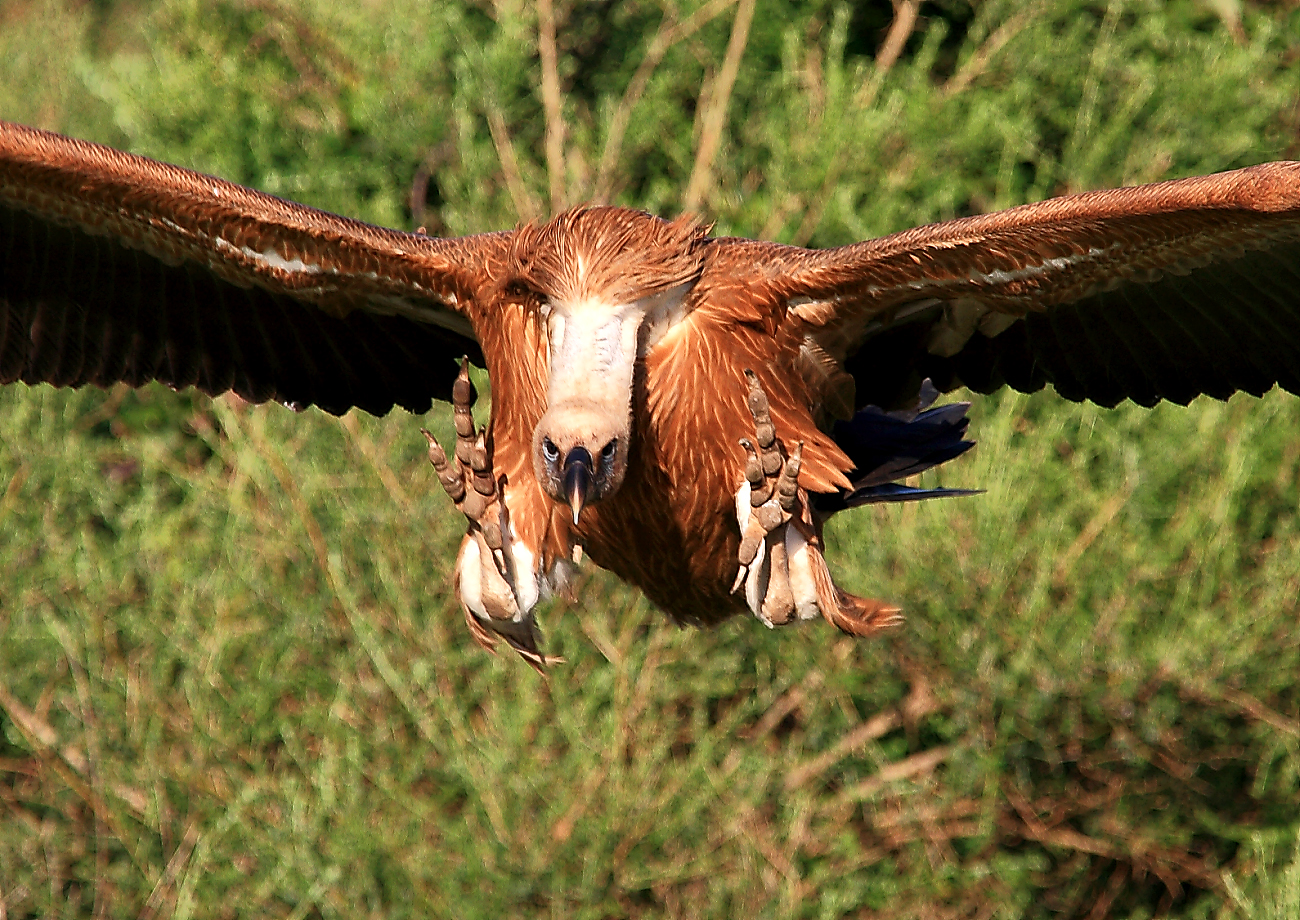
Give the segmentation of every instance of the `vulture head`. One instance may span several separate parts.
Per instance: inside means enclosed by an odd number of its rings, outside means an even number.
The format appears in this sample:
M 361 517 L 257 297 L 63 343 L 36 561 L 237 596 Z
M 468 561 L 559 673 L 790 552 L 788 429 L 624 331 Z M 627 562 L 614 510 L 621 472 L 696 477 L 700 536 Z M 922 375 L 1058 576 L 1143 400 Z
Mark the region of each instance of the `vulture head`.
M 517 232 L 511 252 L 508 286 L 527 297 L 545 330 L 549 361 L 546 410 L 533 432 L 532 457 L 536 478 L 550 497 L 569 506 L 576 524 L 583 507 L 615 494 L 625 477 L 633 434 L 633 384 L 638 361 L 691 311 L 693 290 L 700 273 L 707 230 L 690 217 L 667 221 L 646 213 L 605 207 L 571 209 L 546 223 L 525 225 Z

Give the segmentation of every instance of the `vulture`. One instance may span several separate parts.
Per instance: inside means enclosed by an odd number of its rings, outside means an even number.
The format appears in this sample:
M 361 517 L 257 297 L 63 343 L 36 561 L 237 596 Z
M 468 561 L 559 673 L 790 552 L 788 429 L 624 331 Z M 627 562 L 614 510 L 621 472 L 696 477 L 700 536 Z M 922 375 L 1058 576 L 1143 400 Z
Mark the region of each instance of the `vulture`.
M 443 487 L 469 524 L 455 563 L 454 586 L 473 636 L 489 649 L 502 639 L 539 669 L 550 660 L 540 649 L 533 611 L 544 597 L 563 586 L 583 554 L 637 587 L 678 622 L 705 625 L 748 611 L 770 627 L 820 617 L 852 635 L 866 636 L 899 622 L 899 608 L 837 588 L 823 554 L 823 524 L 831 514 L 863 504 L 956 494 L 959 490 L 909 488 L 903 480 L 967 450 L 965 404 L 931 405 L 940 391 L 1053 388 L 1068 400 L 1142 404 L 1300 388 L 1300 163 L 1279 162 L 1208 176 L 1062 197 L 822 251 L 711 234 L 691 216 L 669 220 L 623 207 L 583 206 L 512 230 L 445 240 L 366 225 L 181 168 L 15 124 L 0 122 L 0 380 L 68 386 L 161 383 L 333 412 L 427 411 L 434 399 L 452 402 L 457 440 L 447 450 L 429 435 L 429 456 Z M 485 366 L 492 386 L 491 419 L 482 430 L 473 421 L 468 361 Z

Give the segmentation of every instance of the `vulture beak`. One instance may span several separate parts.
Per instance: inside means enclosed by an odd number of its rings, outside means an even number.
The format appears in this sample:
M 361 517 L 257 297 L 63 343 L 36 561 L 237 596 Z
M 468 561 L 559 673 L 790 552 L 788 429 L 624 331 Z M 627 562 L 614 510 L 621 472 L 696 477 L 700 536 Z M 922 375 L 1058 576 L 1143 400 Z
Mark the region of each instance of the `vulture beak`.
M 570 450 L 564 460 L 563 471 L 564 493 L 573 512 L 573 520 L 576 525 L 585 502 L 592 482 L 592 456 L 586 448 L 579 446 Z

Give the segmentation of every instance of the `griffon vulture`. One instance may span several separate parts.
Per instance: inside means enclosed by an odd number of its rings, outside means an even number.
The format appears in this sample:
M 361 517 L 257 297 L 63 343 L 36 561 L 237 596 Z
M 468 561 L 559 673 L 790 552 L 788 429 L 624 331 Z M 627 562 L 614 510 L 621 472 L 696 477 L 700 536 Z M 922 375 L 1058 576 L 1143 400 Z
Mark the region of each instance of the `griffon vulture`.
M 927 408 L 936 391 L 1055 388 L 1066 399 L 1141 403 L 1300 388 L 1300 163 L 1276 163 L 1209 176 L 1059 198 L 824 251 L 714 236 L 692 218 L 665 219 L 618 207 L 581 207 L 512 231 L 445 240 L 373 227 L 172 166 L 19 125 L 0 123 L 0 380 L 67 386 L 161 383 L 328 411 L 426 411 L 435 398 L 454 402 L 457 440 L 450 458 L 430 436 L 430 459 L 468 526 L 455 566 L 455 587 L 474 637 L 490 648 L 500 637 L 540 668 L 533 609 L 582 553 L 638 587 L 678 622 L 709 624 L 746 609 L 771 626 L 819 616 L 863 636 L 898 621 L 898 608 L 837 589 L 822 554 L 822 525 L 828 514 L 863 503 L 952 493 L 911 489 L 897 482 L 968 448 L 964 404 Z M 493 387 L 490 425 L 476 431 L 461 355 L 486 365 Z

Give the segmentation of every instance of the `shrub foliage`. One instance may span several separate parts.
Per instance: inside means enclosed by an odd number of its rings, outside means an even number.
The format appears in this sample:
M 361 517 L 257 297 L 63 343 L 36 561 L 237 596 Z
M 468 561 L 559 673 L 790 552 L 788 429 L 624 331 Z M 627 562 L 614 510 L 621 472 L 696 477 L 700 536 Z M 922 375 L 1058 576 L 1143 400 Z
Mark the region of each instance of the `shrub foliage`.
M 471 645 L 447 578 L 461 528 L 423 459 L 419 424 L 449 432 L 447 415 L 331 418 L 164 391 L 65 392 L 9 387 L 0 404 L 0 917 L 834 916 L 909 917 L 1293 916 L 1300 898 L 1300 623 L 1300 400 L 1284 395 L 1112 411 L 1008 393 L 979 401 L 972 414 L 980 448 L 938 477 L 987 494 L 922 506 L 865 509 L 834 524 L 832 561 L 855 589 L 902 601 L 909 622 L 883 641 L 857 643 L 822 626 L 772 632 L 739 619 L 711 632 L 675 629 L 638 594 L 596 571 L 585 574 L 578 601 L 545 610 L 548 644 L 568 659 L 548 680 Z M 6 0 L 0 8 L 0 116 L 103 141 L 378 223 L 450 235 L 499 228 L 587 199 L 707 215 L 719 231 L 827 246 L 1066 192 L 1242 166 L 1294 153 L 1300 116 L 1300 13 L 1284 5 L 1103 0 L 859 3 L 781 0 L 476 0 Z

